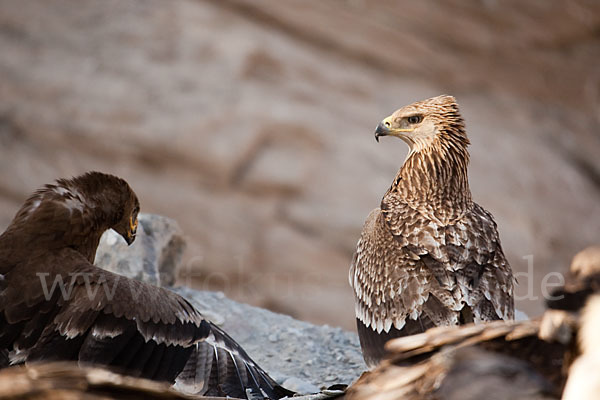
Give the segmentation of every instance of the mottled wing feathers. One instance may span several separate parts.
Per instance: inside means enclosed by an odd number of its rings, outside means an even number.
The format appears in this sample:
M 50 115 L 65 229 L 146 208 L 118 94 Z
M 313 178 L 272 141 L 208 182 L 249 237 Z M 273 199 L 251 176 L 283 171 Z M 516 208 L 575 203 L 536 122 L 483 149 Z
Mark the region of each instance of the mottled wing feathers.
M 379 332 L 388 331 L 393 324 L 399 330 L 403 328 L 406 319 L 411 316 L 414 321 L 421 314 L 423 305 L 428 299 L 430 288 L 435 279 L 430 271 L 426 270 L 418 255 L 410 251 L 403 251 L 396 245 L 394 237 L 386 226 L 384 216 L 380 209 L 376 209 L 368 217 L 359 240 L 350 273 L 350 283 L 355 292 L 356 300 L 356 317 L 367 326 Z
M 436 325 L 448 325 L 476 321 L 513 318 L 513 278 L 501 248 L 495 224 L 490 214 L 475 203 L 470 211 L 452 224 L 444 225 L 426 218 L 405 204 L 390 192 L 383 199 L 381 209 L 375 209 L 369 216 L 362 232 L 350 271 L 350 284 L 355 290 L 357 319 L 378 332 L 388 332 L 392 326 L 401 331 L 408 319 L 416 321 L 425 317 Z

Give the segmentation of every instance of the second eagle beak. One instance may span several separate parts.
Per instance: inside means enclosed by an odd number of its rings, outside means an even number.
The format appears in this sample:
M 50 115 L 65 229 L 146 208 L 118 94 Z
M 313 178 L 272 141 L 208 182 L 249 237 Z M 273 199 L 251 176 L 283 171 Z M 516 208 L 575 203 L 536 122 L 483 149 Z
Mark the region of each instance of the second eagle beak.
M 127 231 L 127 236 L 125 239 L 128 245 L 130 245 L 135 241 L 138 223 L 137 217 L 134 222 L 130 216 L 129 226 L 128 233 Z

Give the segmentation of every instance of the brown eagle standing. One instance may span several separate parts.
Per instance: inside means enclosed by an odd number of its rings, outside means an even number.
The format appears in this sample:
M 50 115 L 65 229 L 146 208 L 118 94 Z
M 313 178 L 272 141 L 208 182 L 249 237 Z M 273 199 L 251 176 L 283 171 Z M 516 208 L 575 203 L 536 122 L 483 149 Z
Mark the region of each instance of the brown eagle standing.
M 134 192 L 124 180 L 107 174 L 92 172 L 70 180 L 62 179 L 35 192 L 24 204 L 0 239 L 0 367 L 34 361 L 70 360 L 85 364 L 100 364 L 130 375 L 171 383 L 181 391 L 202 395 L 247 398 L 248 394 L 258 397 L 280 398 L 291 393 L 276 384 L 244 351 L 231 337 L 207 320 L 186 300 L 173 292 L 106 271 L 93 265 L 96 251 L 102 232 L 112 228 L 130 244 L 135 240 L 139 202 Z
M 503 253 L 495 223 L 491 214 L 472 201 L 467 174 L 469 140 L 455 98 L 444 95 L 411 104 L 398 110 L 381 122 L 375 132 L 376 140 L 381 136 L 397 136 L 410 146 L 409 154 L 382 200 L 380 207 L 372 211 L 365 222 L 350 269 L 349 280 L 355 294 L 355 308 L 359 338 L 366 363 L 372 367 L 384 357 L 384 344 L 391 338 L 419 333 L 435 326 L 513 318 L 514 308 L 512 271 Z

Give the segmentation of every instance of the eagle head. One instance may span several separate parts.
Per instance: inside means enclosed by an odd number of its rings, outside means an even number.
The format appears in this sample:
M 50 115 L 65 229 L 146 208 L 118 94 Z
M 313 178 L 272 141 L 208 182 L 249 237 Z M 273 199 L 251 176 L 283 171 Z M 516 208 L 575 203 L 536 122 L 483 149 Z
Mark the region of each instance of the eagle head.
M 459 112 L 458 106 L 454 97 L 447 95 L 442 95 L 414 103 L 399 109 L 381 121 L 375 130 L 375 137 L 378 142 L 380 136 L 395 136 L 406 142 L 413 153 L 431 148 L 436 142 L 451 138 L 466 147 L 469 143 L 465 130 L 463 120 Z
M 139 201 L 135 193 L 126 181 L 116 176 L 99 172 L 89 172 L 71 180 L 59 180 L 58 182 L 76 193 L 80 193 L 84 203 L 89 204 L 89 210 L 95 215 L 94 219 L 97 226 L 115 230 L 130 246 L 134 241 L 136 236 L 140 206 Z
M 135 241 L 138 223 L 139 203 L 137 203 L 137 198 L 134 199 L 130 199 L 133 201 L 128 201 L 124 209 L 123 217 L 119 221 L 117 224 L 111 227 L 124 238 L 128 245 L 130 245 Z
M 0 274 L 4 273 L 3 265 L 13 266 L 19 260 L 46 252 L 66 248 L 77 251 L 85 257 L 90 263 L 94 262 L 96 252 L 102 233 L 111 228 L 121 235 L 129 245 L 135 241 L 138 222 L 138 215 L 140 208 L 138 198 L 127 182 L 119 177 L 99 172 L 89 172 L 70 179 L 58 179 L 55 183 L 45 185 L 30 196 L 19 210 L 4 233 L 0 234 Z M 28 245 L 17 245 L 21 243 Z
M 133 243 L 136 237 L 138 222 L 138 215 L 140 210 L 140 206 L 137 197 L 133 191 L 125 181 L 122 182 L 127 186 L 121 194 L 121 198 L 120 205 L 122 213 L 118 213 L 119 217 L 116 222 L 111 228 L 121 235 L 129 246 Z

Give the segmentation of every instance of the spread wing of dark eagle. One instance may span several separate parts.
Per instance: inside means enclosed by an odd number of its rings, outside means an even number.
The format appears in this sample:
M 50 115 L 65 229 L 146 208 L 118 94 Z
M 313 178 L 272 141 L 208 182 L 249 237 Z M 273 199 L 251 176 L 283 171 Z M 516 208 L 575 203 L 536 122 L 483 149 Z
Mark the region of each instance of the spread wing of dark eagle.
M 401 108 L 381 123 L 376 132 L 376 137 L 388 135 L 398 136 L 409 144 L 411 151 L 378 208 L 372 211 L 364 225 L 350 269 L 349 280 L 355 294 L 355 308 L 358 332 L 365 360 L 369 366 L 376 365 L 384 356 L 384 345 L 389 339 L 423 332 L 431 327 L 513 318 L 513 278 L 511 269 L 503 253 L 493 216 L 472 200 L 468 183 L 467 168 L 469 156 L 466 149 L 469 142 L 455 100 L 449 96 L 440 96 Z
M 63 360 L 107 366 L 121 373 L 174 384 L 177 389 L 187 393 L 245 398 L 250 394 L 257 397 L 279 398 L 292 393 L 281 387 L 260 368 L 230 336 L 206 319 L 186 300 L 173 292 L 106 271 L 92 265 L 100 236 L 107 229 L 115 229 L 130 244 L 135 238 L 139 205 L 134 193 L 126 182 L 114 176 L 98 173 L 89 173 L 71 180 L 60 180 L 54 185 L 48 185 L 30 197 L 0 239 L 0 351 L 8 364 Z

